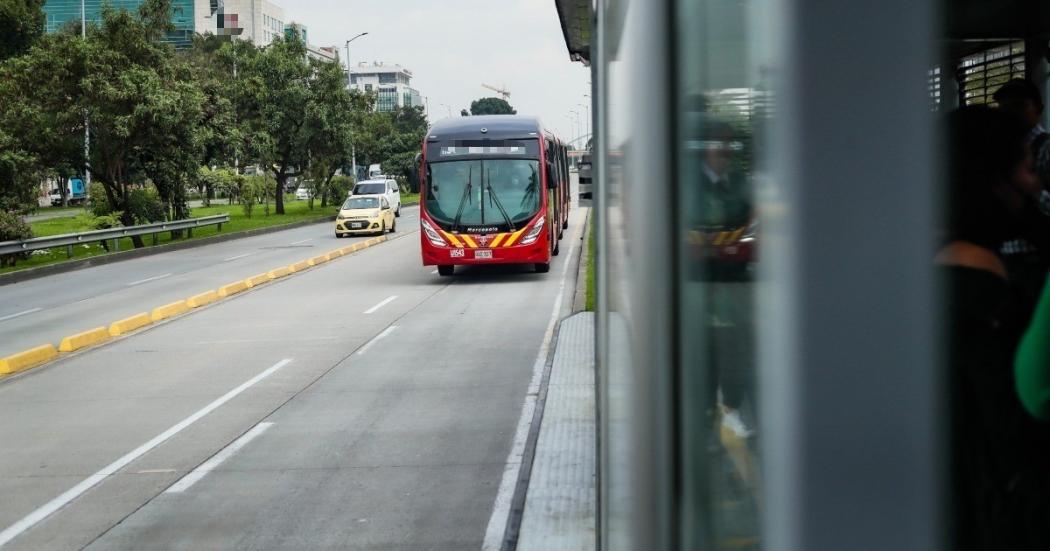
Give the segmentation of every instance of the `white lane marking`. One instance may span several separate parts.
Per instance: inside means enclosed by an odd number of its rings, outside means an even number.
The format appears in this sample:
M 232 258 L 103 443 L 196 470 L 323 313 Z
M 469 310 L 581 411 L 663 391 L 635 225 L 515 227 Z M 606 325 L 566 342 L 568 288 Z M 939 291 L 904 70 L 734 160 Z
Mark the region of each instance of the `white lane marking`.
M 166 273 L 164 274 L 131 282 L 126 285 L 129 286 L 134 286 L 145 283 L 149 282 L 154 281 L 168 277 L 172 275 L 172 273 Z
M 291 359 L 284 359 L 209 404 L 154 438 L 108 465 L 57 497 L 32 512 L 0 533 L 0 546 L 4 545 L 35 525 L 112 475 L 232 399 L 249 388 L 272 374 L 292 361 Z
M 572 255 L 567 255 L 547 328 L 539 351 L 533 365 L 532 376 L 518 422 L 511 450 L 507 457 L 503 474 L 483 541 L 482 551 L 495 551 L 501 549 L 513 499 L 523 460 L 524 452 L 533 418 L 543 373 L 549 352 L 555 326 L 559 317 L 563 298 L 568 267 L 572 264 L 571 259 Z
M 251 255 L 255 253 L 245 253 L 231 257 L 224 259 L 223 262 L 227 262 L 243 258 Z
M 364 312 L 364 314 L 371 314 L 377 311 L 384 306 L 397 299 L 399 297 L 396 295 L 392 295 Z
M 309 238 L 298 241 L 290 243 L 290 245 L 298 245 L 313 240 L 313 238 Z
M 37 312 L 42 310 L 42 308 L 38 307 L 34 308 L 20 312 L 0 317 L 0 322 L 12 319 L 20 316 L 29 314 Z
M 364 345 L 357 353 L 359 355 L 364 355 L 373 344 L 384 338 L 394 331 L 397 327 L 396 325 L 392 325 L 379 334 Z
M 270 428 L 275 423 L 265 422 L 257 425 L 204 463 L 189 473 L 165 491 L 165 493 L 181 493 L 188 489 L 254 439 Z

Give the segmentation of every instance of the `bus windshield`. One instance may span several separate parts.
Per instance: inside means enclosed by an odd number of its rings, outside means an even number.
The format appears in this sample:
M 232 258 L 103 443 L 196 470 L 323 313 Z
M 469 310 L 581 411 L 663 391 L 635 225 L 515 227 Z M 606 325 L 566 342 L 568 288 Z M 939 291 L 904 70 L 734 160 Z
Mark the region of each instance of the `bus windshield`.
M 429 182 L 426 189 L 425 208 L 434 220 L 447 229 L 458 229 L 454 227 L 486 225 L 519 227 L 539 211 L 541 194 L 539 161 L 532 159 L 482 159 L 437 162 L 429 164 Z

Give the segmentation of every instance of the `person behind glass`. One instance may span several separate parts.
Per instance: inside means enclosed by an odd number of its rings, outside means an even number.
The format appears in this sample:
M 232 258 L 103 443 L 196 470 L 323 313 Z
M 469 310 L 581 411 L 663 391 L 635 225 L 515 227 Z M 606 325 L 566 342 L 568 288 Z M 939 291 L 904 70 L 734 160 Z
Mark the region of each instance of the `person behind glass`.
M 744 265 L 714 253 L 704 267 L 710 315 L 709 330 L 709 389 L 721 391 L 720 417 L 722 425 L 739 438 L 748 438 L 755 432 L 740 413 L 753 384 L 754 361 L 753 287 L 748 280 Z M 728 123 L 711 121 L 707 124 L 698 180 L 700 204 L 698 225 L 719 232 L 735 231 L 748 226 L 753 216 L 752 198 L 746 177 L 733 167 L 736 141 L 732 127 Z
M 1034 84 L 1024 79 L 1013 79 L 1002 86 L 993 95 L 1002 110 L 1018 118 L 1028 130 L 1026 140 L 1032 153 L 1035 172 L 1041 184 L 1037 191 L 1039 202 L 1027 202 L 1025 210 L 1019 217 L 1020 224 L 1018 234 L 1010 237 L 1002 246 L 1003 259 L 1013 285 L 1020 294 L 1023 305 L 1023 315 L 1028 316 L 1037 302 L 1050 265 L 1050 206 L 1050 135 L 1040 122 L 1044 111 L 1042 95 Z
M 1050 431 L 1026 414 L 1014 389 L 1012 359 L 1025 323 L 1017 313 L 1018 299 L 1010 285 L 1008 272 L 1000 256 L 1000 245 L 1019 231 L 1018 221 L 1039 188 L 1026 138 L 1029 129 L 1007 113 L 985 107 L 965 107 L 949 115 L 947 210 L 941 245 L 935 257 L 947 287 L 945 321 L 950 422 L 951 523 L 954 550 L 1050 550 Z

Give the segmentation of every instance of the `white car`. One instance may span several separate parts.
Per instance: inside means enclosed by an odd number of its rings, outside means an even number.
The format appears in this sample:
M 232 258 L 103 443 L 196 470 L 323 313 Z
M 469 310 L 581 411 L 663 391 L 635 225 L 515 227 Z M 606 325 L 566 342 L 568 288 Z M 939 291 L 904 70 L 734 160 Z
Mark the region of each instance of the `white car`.
M 311 194 L 311 190 L 304 186 L 299 186 L 296 191 L 295 196 L 297 200 L 306 200 L 310 198 Z
M 375 179 L 373 180 L 365 180 L 357 183 L 349 193 L 351 197 L 366 195 L 376 195 L 385 197 L 389 203 L 394 209 L 395 216 L 400 217 L 401 205 L 401 197 L 399 187 L 395 179 Z

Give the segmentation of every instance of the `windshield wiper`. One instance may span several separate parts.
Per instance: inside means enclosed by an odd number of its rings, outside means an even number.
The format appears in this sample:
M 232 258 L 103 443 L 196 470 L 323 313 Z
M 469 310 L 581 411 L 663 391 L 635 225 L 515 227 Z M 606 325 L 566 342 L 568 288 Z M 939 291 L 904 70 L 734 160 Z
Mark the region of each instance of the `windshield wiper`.
M 468 173 L 468 182 L 460 201 L 457 212 L 452 225 L 451 231 L 458 231 L 463 211 L 466 205 L 466 203 L 471 194 L 472 188 L 472 166 L 471 166 Z
M 494 202 L 495 205 L 501 213 L 505 220 L 511 232 L 515 231 L 515 227 L 512 221 L 492 187 L 491 184 L 491 170 L 489 170 L 486 187 L 484 189 L 489 193 L 490 202 Z

